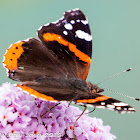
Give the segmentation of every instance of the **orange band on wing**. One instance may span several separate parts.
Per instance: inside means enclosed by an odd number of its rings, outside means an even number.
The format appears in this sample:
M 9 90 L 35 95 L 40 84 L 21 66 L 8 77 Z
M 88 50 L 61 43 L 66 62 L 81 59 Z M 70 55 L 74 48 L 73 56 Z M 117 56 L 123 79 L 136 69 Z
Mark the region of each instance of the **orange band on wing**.
M 94 99 L 89 99 L 77 100 L 77 102 L 82 103 L 94 103 L 107 100 L 111 98 L 112 97 L 106 96 L 100 96 Z
M 13 69 L 17 69 L 17 67 L 18 57 L 19 59 L 21 55 L 24 51 L 22 47 L 22 44 L 25 43 L 21 41 L 21 42 L 16 43 L 14 44 L 9 48 L 4 56 L 4 62 L 3 62 L 6 68 L 10 69 L 9 70 Z
M 77 46 L 65 40 L 59 35 L 52 33 L 46 33 L 44 34 L 43 35 L 44 40 L 49 41 L 56 41 L 61 44 L 65 46 L 68 46 L 70 51 L 75 53 L 76 56 L 80 58 L 79 59 L 85 62 L 91 62 L 91 58 L 86 54 L 82 52 L 75 47 Z
M 17 87 L 19 87 L 23 90 L 27 92 L 32 95 L 33 95 L 38 98 L 40 98 L 47 101 L 58 101 L 53 98 L 53 97 L 45 95 L 45 94 L 40 93 L 35 90 L 34 90 L 31 88 L 30 87 L 18 84 L 17 83 Z

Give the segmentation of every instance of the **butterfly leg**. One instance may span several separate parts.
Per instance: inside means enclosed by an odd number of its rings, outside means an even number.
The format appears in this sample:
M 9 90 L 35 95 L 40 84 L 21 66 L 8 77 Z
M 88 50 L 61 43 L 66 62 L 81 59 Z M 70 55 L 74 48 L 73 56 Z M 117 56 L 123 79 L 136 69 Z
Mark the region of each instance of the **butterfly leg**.
M 83 111 L 76 120 L 73 127 L 73 135 L 74 133 L 75 126 L 79 118 L 83 115 L 87 108 L 87 106 L 83 106 L 85 107 Z
M 68 105 L 68 108 L 72 102 L 76 99 L 77 99 L 78 95 L 78 94 L 71 100 L 70 101 Z M 81 106 L 83 106 L 82 104 Z
M 68 108 L 72 102 L 71 100 L 68 105 Z
M 44 113 L 40 116 L 42 117 L 55 107 L 59 105 L 61 103 L 59 103 L 55 105 L 48 110 Z
M 94 112 L 96 108 L 96 106 L 93 107 L 95 108 L 91 111 L 87 113 L 84 114 L 88 114 Z

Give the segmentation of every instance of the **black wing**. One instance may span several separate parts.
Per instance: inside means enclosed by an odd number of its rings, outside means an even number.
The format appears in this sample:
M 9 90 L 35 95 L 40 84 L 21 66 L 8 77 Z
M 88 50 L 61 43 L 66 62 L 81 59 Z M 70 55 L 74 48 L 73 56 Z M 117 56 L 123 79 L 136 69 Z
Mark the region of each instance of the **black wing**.
M 91 60 L 92 50 L 92 38 L 87 18 L 85 16 L 79 9 L 75 9 L 64 13 L 64 16 L 59 20 L 54 23 L 52 23 L 45 25 L 38 30 L 38 35 L 41 40 L 46 46 L 48 48 L 53 51 L 58 58 L 61 62 L 67 64 L 71 72 L 74 70 L 79 79 L 86 79 L 88 73 Z M 74 65 L 77 67 L 73 68 L 73 66 Z

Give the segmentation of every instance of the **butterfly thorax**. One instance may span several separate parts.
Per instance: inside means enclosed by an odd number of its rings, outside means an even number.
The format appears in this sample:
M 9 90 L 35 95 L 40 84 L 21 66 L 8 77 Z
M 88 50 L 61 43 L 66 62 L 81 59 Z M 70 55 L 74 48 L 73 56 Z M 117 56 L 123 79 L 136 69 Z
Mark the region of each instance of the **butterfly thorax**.
M 85 80 L 72 78 L 67 79 L 63 78 L 65 79 L 61 78 L 59 78 L 59 83 L 61 83 L 61 87 L 68 88 L 75 91 L 81 91 L 89 93 L 99 93 L 104 91 L 104 89 L 99 88 L 97 85 L 93 84 L 90 82 L 86 82 Z

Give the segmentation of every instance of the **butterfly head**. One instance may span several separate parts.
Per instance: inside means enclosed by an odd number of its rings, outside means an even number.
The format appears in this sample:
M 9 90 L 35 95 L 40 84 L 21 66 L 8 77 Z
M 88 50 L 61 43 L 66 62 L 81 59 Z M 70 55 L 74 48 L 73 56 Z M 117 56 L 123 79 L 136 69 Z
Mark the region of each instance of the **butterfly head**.
M 98 87 L 98 86 L 93 84 L 90 82 L 87 83 L 88 89 L 89 89 L 91 93 L 99 93 L 104 91 L 105 90 Z

